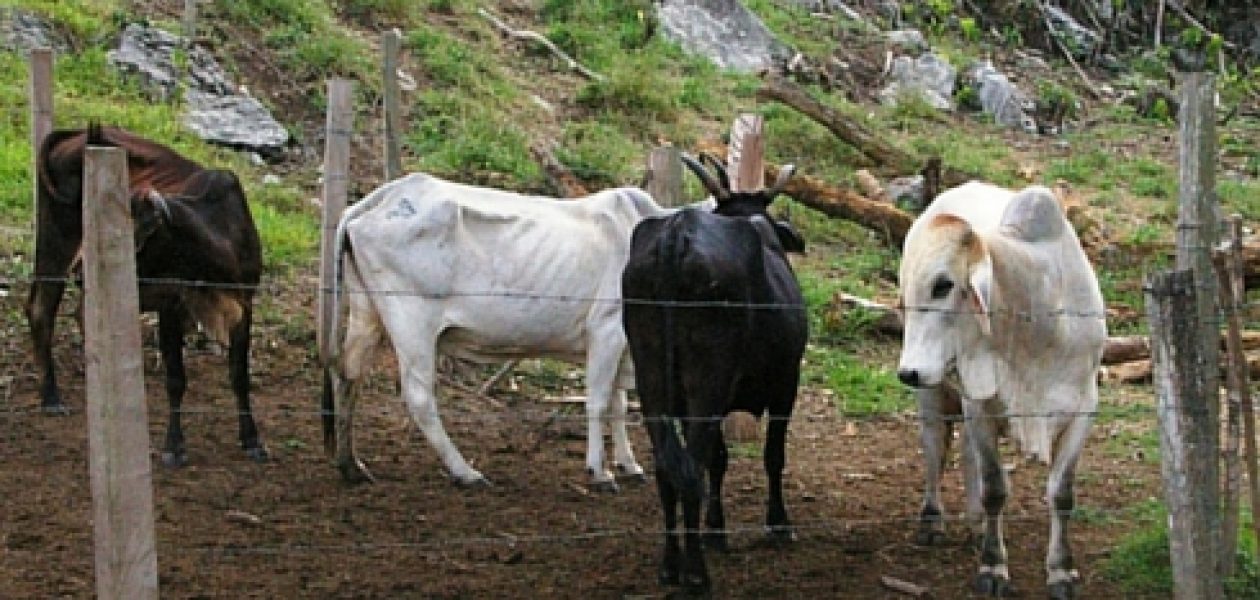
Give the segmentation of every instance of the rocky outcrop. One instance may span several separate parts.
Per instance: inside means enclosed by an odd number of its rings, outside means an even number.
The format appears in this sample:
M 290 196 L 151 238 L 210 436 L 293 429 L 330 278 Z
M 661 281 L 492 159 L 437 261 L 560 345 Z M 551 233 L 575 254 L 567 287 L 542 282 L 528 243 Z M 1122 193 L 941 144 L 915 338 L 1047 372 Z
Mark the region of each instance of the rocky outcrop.
M 704 56 L 721 68 L 744 72 L 755 72 L 784 65 L 794 52 L 790 47 L 773 36 L 761 20 L 737 0 L 665 0 L 657 5 L 657 14 L 662 31 L 667 38 L 677 42 L 687 51 Z

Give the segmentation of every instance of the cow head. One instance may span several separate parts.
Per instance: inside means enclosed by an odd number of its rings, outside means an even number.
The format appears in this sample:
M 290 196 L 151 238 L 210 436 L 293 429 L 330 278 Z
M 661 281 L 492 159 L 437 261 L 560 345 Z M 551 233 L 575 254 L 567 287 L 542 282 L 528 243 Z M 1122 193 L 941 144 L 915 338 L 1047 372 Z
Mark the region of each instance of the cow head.
M 900 305 L 904 322 L 903 345 L 898 371 L 901 382 L 913 387 L 937 386 L 954 365 L 986 346 L 991 329 L 989 320 L 991 264 L 985 244 L 966 221 L 952 215 L 943 214 L 933 217 L 907 246 L 899 274 L 901 292 Z
M 130 209 L 133 220 L 134 230 L 135 250 L 138 254 L 143 248 L 145 243 L 160 229 L 170 224 L 172 220 L 171 210 L 165 198 L 155 190 L 150 189 L 136 192 L 132 196 L 130 202 Z
M 699 179 L 716 202 L 715 214 L 736 217 L 763 217 L 772 224 L 779 242 L 786 252 L 804 253 L 805 244 L 802 236 L 787 220 L 772 219 L 767 210 L 771 202 L 782 192 L 795 170 L 794 165 L 785 165 L 780 171 L 775 183 L 771 187 L 753 191 L 732 191 L 726 167 L 713 154 L 701 153 L 701 160 L 712 165 L 713 174 L 699 161 L 684 152 L 680 157 L 684 163 Z

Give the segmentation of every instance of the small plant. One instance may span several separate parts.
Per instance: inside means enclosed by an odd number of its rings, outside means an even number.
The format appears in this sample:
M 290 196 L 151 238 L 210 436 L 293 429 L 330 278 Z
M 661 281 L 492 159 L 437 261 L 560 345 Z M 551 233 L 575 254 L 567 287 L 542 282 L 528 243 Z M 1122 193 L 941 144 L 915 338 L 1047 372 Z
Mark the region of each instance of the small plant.
M 974 18 L 970 17 L 964 17 L 959 20 L 959 26 L 963 39 L 969 42 L 978 42 L 981 36 L 979 28 Z

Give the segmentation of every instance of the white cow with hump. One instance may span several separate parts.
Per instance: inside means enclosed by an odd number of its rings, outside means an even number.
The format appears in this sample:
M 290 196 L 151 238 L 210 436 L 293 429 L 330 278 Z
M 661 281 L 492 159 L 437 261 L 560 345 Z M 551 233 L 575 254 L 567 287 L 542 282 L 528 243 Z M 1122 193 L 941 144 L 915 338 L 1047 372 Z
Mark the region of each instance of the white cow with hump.
M 923 517 L 940 516 L 939 481 L 945 430 L 941 417 L 942 385 L 955 385 L 961 390 L 966 444 L 964 462 L 975 461 L 968 475 L 969 516 L 982 523 L 981 564 L 976 582 L 979 593 L 997 596 L 1011 592 L 1000 519 L 1008 488 L 998 451 L 997 436 L 1005 430 L 1019 445 L 1023 452 L 1051 465 L 1046 488 L 1051 523 L 1046 565 L 1051 598 L 1074 598 L 1078 579 L 1067 540 L 1067 522 L 1074 505 L 1073 478 L 1098 400 L 1096 375 L 1106 337 L 1105 308 L 1096 276 L 1057 200 L 1046 187 L 1032 186 L 1017 192 L 976 181 L 943 192 L 914 223 L 907 235 L 899 274 L 905 325 L 898 375 L 903 382 L 918 389 L 927 484 Z
M 463 458 L 442 427 L 435 394 L 439 353 L 482 362 L 545 356 L 586 364 L 588 436 L 586 463 L 595 487 L 616 490 L 615 475 L 604 466 L 604 424 L 609 422 L 614 447 L 613 464 L 624 476 L 644 477 L 626 435 L 626 388 L 634 383 L 621 320 L 621 273 L 628 255 L 631 231 L 642 218 L 668 213 L 640 189 L 618 188 L 567 201 L 453 183 L 425 174 L 414 174 L 383 185 L 346 211 L 338 227 L 335 255 L 339 269 L 335 305 L 340 309 L 342 297 L 350 308 L 345 333 L 330 362 L 323 395 L 325 443 L 347 481 L 371 480 L 368 472 L 355 455 L 352 432 L 356 384 L 370 367 L 374 349 L 389 339 L 398 357 L 402 396 L 412 416 L 454 480 L 461 485 L 484 485 L 488 481 Z

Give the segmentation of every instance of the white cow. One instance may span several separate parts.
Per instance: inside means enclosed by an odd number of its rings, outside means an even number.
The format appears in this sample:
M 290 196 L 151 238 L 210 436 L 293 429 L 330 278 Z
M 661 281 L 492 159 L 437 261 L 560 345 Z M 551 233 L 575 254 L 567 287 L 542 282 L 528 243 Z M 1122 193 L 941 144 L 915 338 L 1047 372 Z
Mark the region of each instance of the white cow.
M 345 335 L 329 365 L 323 398 L 325 443 L 345 478 L 352 482 L 372 479 L 354 453 L 352 429 L 356 384 L 371 365 L 372 351 L 388 338 L 398 357 L 404 399 L 410 413 L 454 480 L 461 485 L 483 485 L 489 482 L 467 462 L 449 438 L 439 418 L 435 390 L 439 353 L 476 361 L 494 361 L 530 357 L 550 357 L 586 364 L 588 439 L 586 465 L 596 488 L 616 490 L 615 476 L 604 465 L 604 423 L 610 422 L 614 449 L 613 464 L 623 476 L 644 477 L 627 438 L 625 389 L 634 383 L 622 322 L 621 273 L 628 256 L 632 228 L 643 218 L 668 213 L 641 189 L 609 189 L 575 201 L 531 196 L 449 182 L 426 174 L 413 174 L 384 185 L 347 210 L 339 223 L 335 253 L 338 267 L 344 270 L 344 293 L 337 287 L 335 305 L 340 309 L 342 297 L 350 307 Z
M 1096 375 L 1106 337 L 1104 304 L 1095 275 L 1061 207 L 1048 189 L 1036 185 L 1017 192 L 974 181 L 942 193 L 912 226 L 905 241 L 900 280 L 905 326 L 898 375 L 903 382 L 919 389 L 928 487 L 923 514 L 939 510 L 939 472 L 943 451 L 940 392 L 943 383 L 954 383 L 961 389 L 967 449 L 963 462 L 976 461 L 969 487 L 971 517 L 982 521 L 981 564 L 975 586 L 981 594 L 1004 595 L 1011 590 L 1000 521 L 1007 489 L 996 438 L 1004 430 L 1017 441 L 1024 453 L 1050 464 L 1047 491 L 1051 522 L 1046 565 L 1050 595 L 1055 598 L 1075 597 L 1077 579 L 1065 529 L 1074 504 L 1073 483 L 1075 469 L 1097 405 Z

